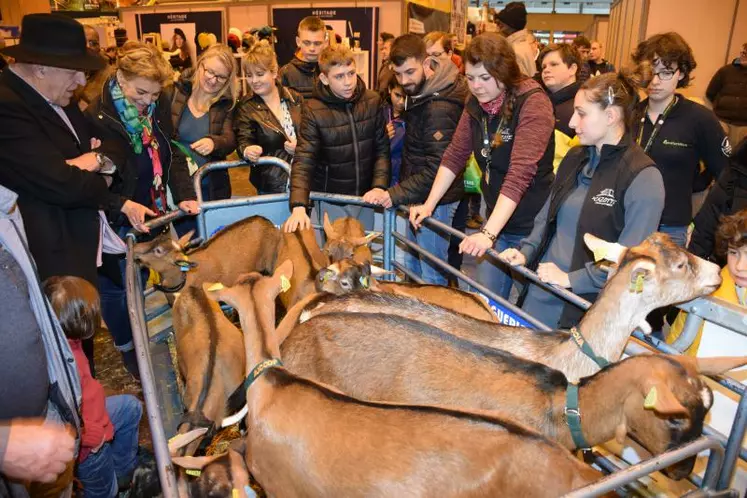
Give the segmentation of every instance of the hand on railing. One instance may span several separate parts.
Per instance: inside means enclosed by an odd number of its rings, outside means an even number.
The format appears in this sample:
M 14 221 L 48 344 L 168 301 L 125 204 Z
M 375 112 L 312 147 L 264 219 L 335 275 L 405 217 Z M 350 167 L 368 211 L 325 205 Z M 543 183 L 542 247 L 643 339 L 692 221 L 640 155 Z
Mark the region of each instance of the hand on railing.
M 433 212 L 432 208 L 424 204 L 410 207 L 409 212 L 409 220 L 415 230 L 419 229 L 425 219 L 430 217 Z
M 525 255 L 518 250 L 514 248 L 510 248 L 505 250 L 499 254 L 499 259 L 512 266 L 522 266 L 526 265 L 526 259 Z

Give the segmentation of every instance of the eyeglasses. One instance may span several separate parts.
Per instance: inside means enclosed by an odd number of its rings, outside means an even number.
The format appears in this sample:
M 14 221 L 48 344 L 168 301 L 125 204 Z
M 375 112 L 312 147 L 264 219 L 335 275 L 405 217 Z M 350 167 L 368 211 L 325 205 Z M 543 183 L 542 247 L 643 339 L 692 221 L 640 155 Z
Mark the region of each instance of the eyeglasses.
M 674 71 L 670 70 L 664 70 L 662 71 L 656 72 L 655 71 L 654 76 L 658 76 L 661 81 L 667 81 L 671 80 L 674 76 L 676 74 L 677 70 Z
M 208 77 L 216 79 L 219 82 L 223 83 L 227 81 L 229 77 L 229 76 L 219 74 L 206 67 L 203 66 L 203 69 Z

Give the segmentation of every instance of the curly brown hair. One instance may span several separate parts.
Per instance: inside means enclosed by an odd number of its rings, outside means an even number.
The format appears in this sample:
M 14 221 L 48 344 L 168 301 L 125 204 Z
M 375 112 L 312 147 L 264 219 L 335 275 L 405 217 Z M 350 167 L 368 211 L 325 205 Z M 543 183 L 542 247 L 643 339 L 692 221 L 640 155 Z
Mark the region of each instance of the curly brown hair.
M 470 42 L 464 53 L 464 62 L 473 65 L 483 64 L 488 73 L 506 88 L 506 103 L 503 107 L 501 118 L 508 123 L 512 119 L 518 84 L 525 78 L 519 68 L 514 50 L 506 38 L 497 33 L 489 32 L 478 35 Z M 498 130 L 492 142 L 493 147 L 499 146 L 502 142 L 500 130 Z
M 730 248 L 737 249 L 747 245 L 747 209 L 731 215 L 722 216 L 716 234 L 716 250 L 718 255 L 725 256 Z
M 697 65 L 691 48 L 681 35 L 675 32 L 666 33 L 653 35 L 639 44 L 632 56 L 633 61 L 639 65 L 645 62 L 653 64 L 659 61 L 670 70 L 676 67 L 684 77 L 677 84 L 677 88 L 687 87 L 690 83 L 692 79 L 691 74 Z

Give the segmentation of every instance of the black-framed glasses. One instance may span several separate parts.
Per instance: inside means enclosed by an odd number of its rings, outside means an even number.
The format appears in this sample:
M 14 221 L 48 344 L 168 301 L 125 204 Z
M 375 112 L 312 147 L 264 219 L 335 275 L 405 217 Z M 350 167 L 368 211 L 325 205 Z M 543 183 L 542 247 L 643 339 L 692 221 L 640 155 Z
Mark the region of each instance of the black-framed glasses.
M 663 71 L 656 72 L 655 71 L 654 76 L 658 76 L 661 81 L 668 81 L 672 79 L 676 73 L 678 71 L 666 70 L 661 70 Z
M 223 83 L 227 81 L 229 77 L 224 75 L 219 74 L 204 66 L 203 67 L 208 77 L 216 79 L 219 82 Z

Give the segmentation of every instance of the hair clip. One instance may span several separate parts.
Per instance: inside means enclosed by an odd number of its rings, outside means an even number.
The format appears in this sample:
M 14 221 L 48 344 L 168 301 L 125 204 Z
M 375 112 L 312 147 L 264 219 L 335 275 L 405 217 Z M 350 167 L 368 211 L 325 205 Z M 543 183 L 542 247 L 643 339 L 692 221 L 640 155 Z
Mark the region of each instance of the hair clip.
M 608 96 L 607 94 L 608 105 L 611 106 L 614 104 L 614 96 L 615 98 L 613 87 L 611 84 L 608 88 Z

